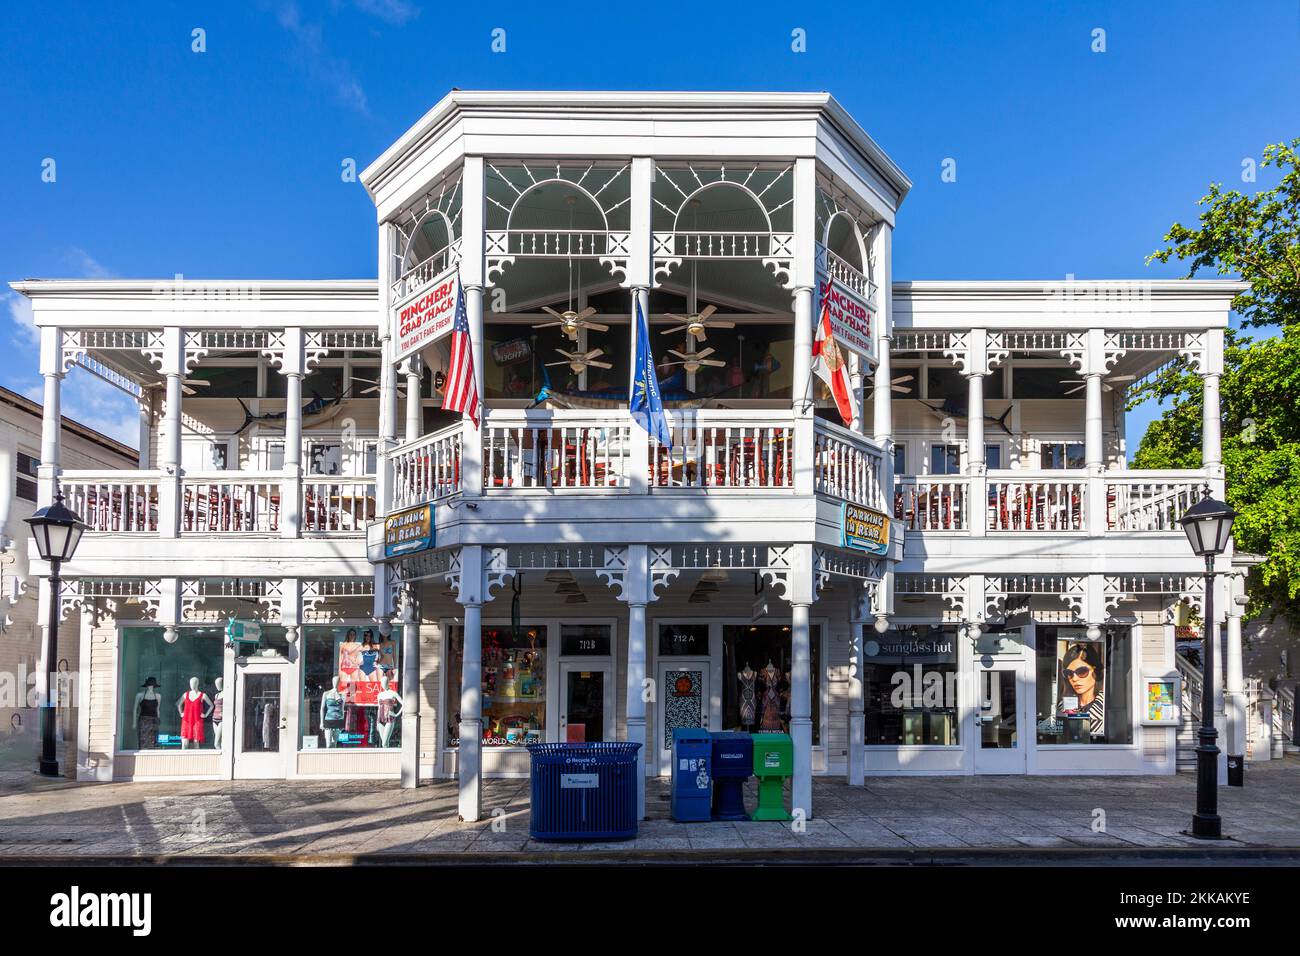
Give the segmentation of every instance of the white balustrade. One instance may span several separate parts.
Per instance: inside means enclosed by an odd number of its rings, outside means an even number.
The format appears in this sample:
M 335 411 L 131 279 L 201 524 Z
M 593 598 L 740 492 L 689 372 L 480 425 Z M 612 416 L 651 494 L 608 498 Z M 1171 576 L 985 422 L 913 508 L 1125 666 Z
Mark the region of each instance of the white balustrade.
M 396 303 L 417 291 L 447 270 L 452 262 L 452 246 L 448 246 L 407 269 L 391 286 L 392 301 Z
M 834 424 L 819 419 L 814 422 L 814 487 L 817 492 L 882 511 L 886 510 L 880 482 L 882 458 L 881 451 L 864 437 Z
M 435 501 L 459 493 L 461 489 L 461 454 L 463 426 L 457 423 L 411 442 L 397 446 L 390 454 L 393 466 L 393 508 L 398 509 L 430 501 Z
M 741 411 L 714 412 L 673 410 L 667 413 L 672 439 L 671 449 L 650 438 L 649 457 L 650 466 L 649 485 L 653 488 L 792 488 L 794 483 L 794 428 L 789 418 L 769 411 L 748 413 Z
M 377 518 L 374 477 L 308 476 L 303 483 L 302 505 L 303 511 L 301 527 L 304 533 L 364 534 L 366 525 Z
M 60 480 L 60 487 L 65 496 L 65 505 L 86 523 L 88 532 L 135 533 L 156 533 L 158 529 L 158 497 L 160 472 L 112 471 L 108 472 L 64 471 Z
M 654 233 L 656 253 L 685 258 L 753 258 L 780 255 L 786 247 L 788 234 L 763 232 L 679 231 L 668 233 Z
M 1107 514 L 1107 529 L 1111 531 L 1164 531 L 1181 532 L 1179 520 L 1187 510 L 1201 498 L 1201 483 L 1184 475 L 1171 476 L 1156 472 L 1135 471 L 1121 476 L 1107 476 L 1106 486 Z
M 234 472 L 222 472 L 210 474 L 186 474 L 181 483 L 181 534 L 238 533 L 266 533 L 278 531 L 280 527 L 281 482 L 283 477 L 278 473 Z
M 845 260 L 830 250 L 824 250 L 826 259 L 826 271 L 834 281 L 870 302 L 875 300 L 876 285 L 864 274 Z
M 1087 482 L 1083 477 L 1072 477 L 1068 472 L 1036 471 L 989 471 L 988 478 L 987 530 L 997 532 L 1080 532 L 1086 530 L 1085 505 Z
M 961 476 L 900 476 L 895 479 L 894 516 L 907 531 L 969 531 L 968 478 Z
M 632 433 L 632 426 L 626 409 L 607 410 L 494 410 L 489 415 L 483 429 L 483 480 L 485 489 L 603 489 L 627 487 L 629 483 Z

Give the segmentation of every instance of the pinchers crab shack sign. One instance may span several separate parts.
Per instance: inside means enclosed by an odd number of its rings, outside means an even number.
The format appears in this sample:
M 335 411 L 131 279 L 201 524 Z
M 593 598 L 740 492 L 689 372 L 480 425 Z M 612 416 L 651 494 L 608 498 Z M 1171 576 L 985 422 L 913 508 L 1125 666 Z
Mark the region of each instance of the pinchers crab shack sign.
M 400 302 L 394 309 L 396 324 L 395 361 L 416 353 L 452 331 L 459 288 L 458 270 L 454 267 L 436 278 L 414 295 Z
M 847 287 L 841 282 L 832 282 L 827 274 L 821 273 L 818 278 L 819 300 L 814 314 L 820 316 L 823 308 L 828 305 L 833 336 L 840 347 L 845 348 L 874 364 L 877 353 L 873 325 L 875 318 L 875 308 L 860 295 Z

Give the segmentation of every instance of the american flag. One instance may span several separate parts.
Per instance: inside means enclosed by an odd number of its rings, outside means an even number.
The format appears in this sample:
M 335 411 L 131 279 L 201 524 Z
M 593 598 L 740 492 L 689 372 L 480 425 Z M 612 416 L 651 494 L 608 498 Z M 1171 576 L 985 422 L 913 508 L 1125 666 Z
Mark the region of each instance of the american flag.
M 475 426 L 479 428 L 479 400 L 474 371 L 474 363 L 463 289 L 458 283 L 456 312 L 450 347 L 450 362 L 444 394 L 443 409 L 459 411 L 468 416 Z

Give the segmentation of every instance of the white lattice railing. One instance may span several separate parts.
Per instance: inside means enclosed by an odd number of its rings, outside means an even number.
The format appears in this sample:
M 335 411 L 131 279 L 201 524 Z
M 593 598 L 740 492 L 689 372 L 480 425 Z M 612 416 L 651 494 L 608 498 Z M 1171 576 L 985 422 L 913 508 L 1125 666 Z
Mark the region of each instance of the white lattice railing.
M 769 411 L 696 411 L 674 410 L 667 415 L 673 441 L 671 450 L 651 437 L 649 451 L 651 488 L 793 488 L 794 432 L 790 416 L 781 417 Z
M 457 423 L 412 442 L 398 446 L 390 454 L 393 467 L 393 507 L 397 509 L 448 497 L 461 491 L 461 454 L 463 426 Z
M 878 448 L 862 436 L 829 422 L 818 419 L 814 421 L 814 491 L 885 512 L 885 500 L 881 487 L 882 455 Z
M 419 290 L 448 269 L 452 261 L 452 247 L 447 247 L 407 269 L 391 286 L 392 302 L 396 303 Z
M 875 285 L 867 276 L 838 255 L 827 249 L 825 252 L 827 273 L 835 282 L 852 291 L 867 301 L 874 301 L 876 289 Z
M 791 234 L 762 232 L 677 231 L 654 234 L 655 255 L 685 258 L 756 258 L 792 255 L 793 239 Z
M 895 479 L 894 516 L 906 530 L 923 531 L 969 531 L 969 481 L 963 476 L 901 476 Z
M 483 482 L 486 489 L 508 488 L 557 490 L 563 489 L 622 488 L 629 484 L 631 448 L 631 423 L 626 410 L 612 409 L 607 412 L 602 410 L 497 410 L 490 413 L 483 429 Z
M 1172 475 L 1167 473 L 1136 471 L 1122 476 L 1107 476 L 1106 484 L 1107 504 L 1107 529 L 1114 531 L 1180 531 L 1179 519 L 1201 496 L 1200 483 L 1184 474 Z
M 180 530 L 182 534 L 235 533 L 268 533 L 280 530 L 282 476 L 277 473 L 222 472 L 211 474 L 186 474 L 181 483 L 181 501 Z
M 627 233 L 608 233 L 602 230 L 515 229 L 489 231 L 485 237 L 487 255 L 514 255 L 530 257 L 551 257 L 627 255 Z
M 302 531 L 308 533 L 363 534 L 368 522 L 375 520 L 377 515 L 375 478 L 371 477 L 328 477 L 311 476 L 304 480 L 302 496 Z
M 65 505 L 86 522 L 88 532 L 134 533 L 152 533 L 158 531 L 158 497 L 160 472 L 115 472 L 64 471 L 60 479 L 60 488 L 65 496 Z
M 1086 530 L 1085 505 L 1087 482 L 1082 478 L 1070 478 L 1062 472 L 990 472 L 988 479 L 988 530 L 1022 532 L 1077 532 Z

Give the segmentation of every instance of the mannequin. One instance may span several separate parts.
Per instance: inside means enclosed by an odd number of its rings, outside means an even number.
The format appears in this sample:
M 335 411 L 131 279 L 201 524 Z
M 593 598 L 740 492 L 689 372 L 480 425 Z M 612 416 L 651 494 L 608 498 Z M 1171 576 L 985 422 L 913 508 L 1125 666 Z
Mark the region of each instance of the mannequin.
M 345 699 L 340 689 L 341 679 L 338 675 L 334 675 L 331 680 L 331 688 L 322 695 L 320 706 L 320 721 L 327 748 L 337 747 L 338 734 L 344 725 L 344 711 Z
M 224 689 L 224 679 L 219 677 L 215 681 L 215 692 L 213 696 L 213 707 L 211 715 L 213 726 L 214 747 L 220 750 L 222 746 L 222 726 L 225 696 Z
M 202 746 L 205 738 L 204 722 L 210 715 L 214 706 L 207 694 L 200 689 L 200 681 L 198 677 L 190 677 L 189 690 L 181 696 L 177 703 L 177 709 L 181 719 L 181 749 L 194 749 Z
M 762 689 L 760 727 L 760 732 L 781 732 L 781 700 L 779 690 L 780 674 L 770 659 L 761 672 Z
M 159 685 L 155 677 L 149 676 L 142 686 L 144 689 L 136 695 L 133 707 L 133 726 L 137 731 L 137 747 L 141 750 L 156 749 L 157 741 L 159 725 L 159 706 L 161 697 L 157 692 Z
M 739 703 L 740 721 L 747 731 L 754 725 L 756 716 L 756 705 L 755 682 L 758 675 L 746 660 L 744 667 L 737 675 L 740 687 L 740 699 Z
M 394 669 L 392 673 L 392 678 L 385 690 L 381 691 L 377 698 L 377 723 L 381 747 L 387 748 L 393 731 L 402 712 L 402 704 L 401 697 L 397 690 L 397 673 Z

